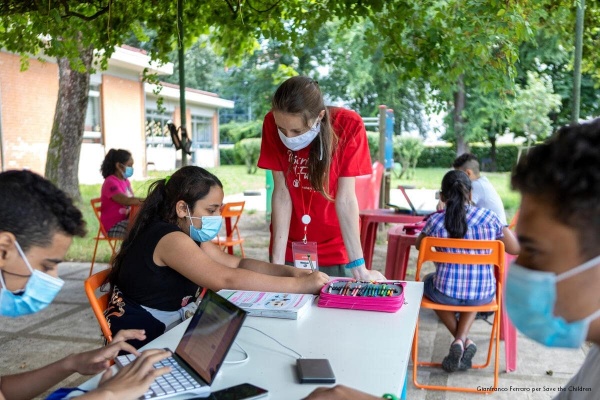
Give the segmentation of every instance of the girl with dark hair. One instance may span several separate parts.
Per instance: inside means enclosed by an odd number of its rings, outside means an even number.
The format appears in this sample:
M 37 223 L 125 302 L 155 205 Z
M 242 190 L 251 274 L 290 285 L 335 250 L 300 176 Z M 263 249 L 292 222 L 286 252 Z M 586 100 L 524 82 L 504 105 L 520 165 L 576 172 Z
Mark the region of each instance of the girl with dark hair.
M 378 271 L 370 271 L 365 268 L 359 233 L 359 212 L 355 189 L 355 176 L 372 174 L 372 168 L 365 128 L 361 118 L 357 113 L 343 108 L 325 106 L 324 99 L 317 82 L 305 76 L 296 76 L 285 81 L 274 94 L 271 111 L 264 118 L 261 149 L 258 167 L 273 170 L 274 188 L 272 199 L 272 214 L 270 252 L 273 263 L 303 265 L 297 260 L 307 253 L 307 242 L 315 243 L 319 270 L 333 276 L 346 276 L 348 270 L 357 279 L 385 279 Z M 301 250 L 294 254 L 293 248 L 297 245 Z
M 440 197 L 446 206 L 444 211 L 431 215 L 415 244 L 418 249 L 422 239 L 426 236 L 480 240 L 500 240 L 504 243 L 506 251 L 511 254 L 519 254 L 519 245 L 511 230 L 502 224 L 496 214 L 487 209 L 475 207 L 471 203 L 471 182 L 467 174 L 459 170 L 447 172 L 442 181 Z M 424 277 L 424 295 L 436 303 L 463 306 L 475 306 L 489 303 L 495 297 L 496 283 L 493 265 L 469 265 L 437 263 L 435 272 Z M 475 312 L 459 313 L 458 321 L 454 312 L 435 310 L 437 314 L 454 338 L 449 353 L 442 362 L 442 367 L 448 372 L 469 369 L 477 349 L 475 344 L 467 335 L 476 316 Z
M 154 182 L 150 187 L 148 195 L 120 249 L 113 261 L 113 265 L 108 278 L 112 291 L 111 300 L 106 315 L 113 334 L 123 329 L 135 328 L 145 330 L 147 340 L 130 342 L 137 348 L 157 337 L 192 314 L 202 287 L 217 291 L 225 288 L 234 289 L 317 294 L 329 278 L 325 273 L 307 271 L 287 266 L 275 265 L 253 259 L 237 257 L 224 252 L 211 241 L 219 232 L 222 221 L 220 214 L 223 198 L 222 184 L 217 177 L 200 167 L 187 166 L 180 169 L 171 176 Z
M 128 226 L 128 216 L 132 205 L 142 205 L 143 199 L 135 197 L 130 183 L 128 179 L 133 175 L 133 158 L 129 151 L 121 149 L 110 149 L 103 160 L 100 171 L 105 179 L 101 191 L 101 222 L 110 237 L 124 237 Z

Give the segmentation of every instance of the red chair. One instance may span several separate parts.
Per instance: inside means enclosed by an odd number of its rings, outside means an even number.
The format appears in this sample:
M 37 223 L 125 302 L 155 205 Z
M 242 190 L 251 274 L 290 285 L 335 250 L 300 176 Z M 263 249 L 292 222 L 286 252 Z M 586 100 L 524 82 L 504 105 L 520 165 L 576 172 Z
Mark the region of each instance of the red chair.
M 384 169 L 384 165 L 377 161 L 373 165 L 373 169 L 372 174 L 355 177 L 355 190 L 359 207 L 359 210 L 374 209 L 379 209 L 379 202 L 381 185 Z

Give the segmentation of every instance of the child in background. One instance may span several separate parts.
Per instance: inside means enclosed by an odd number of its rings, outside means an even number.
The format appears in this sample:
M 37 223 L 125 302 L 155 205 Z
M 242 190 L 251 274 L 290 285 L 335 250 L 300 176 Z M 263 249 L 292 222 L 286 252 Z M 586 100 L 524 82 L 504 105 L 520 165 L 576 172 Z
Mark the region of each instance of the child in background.
M 463 239 L 484 240 L 500 240 L 504 243 L 506 251 L 511 254 L 519 254 L 519 244 L 511 231 L 502 224 L 495 213 L 487 209 L 475 207 L 471 203 L 471 182 L 467 174 L 458 170 L 448 171 L 443 179 L 440 197 L 446 205 L 445 210 L 430 217 L 415 244 L 418 249 L 422 239 L 427 236 Z M 437 263 L 435 272 L 424 277 L 424 295 L 433 301 L 442 304 L 462 306 L 473 306 L 487 304 L 495 297 L 496 283 L 493 265 L 469 265 Z M 449 353 L 442 362 L 443 369 L 448 372 L 469 369 L 477 349 L 475 343 L 467 337 L 471 326 L 476 316 L 476 312 L 459 313 L 458 321 L 454 312 L 435 310 L 437 314 L 454 338 Z
M 121 149 L 110 149 L 103 160 L 101 167 L 101 172 L 105 180 L 102 186 L 101 193 L 101 221 L 109 236 L 112 237 L 124 237 L 127 230 L 131 205 L 142 205 L 143 199 L 135 197 L 130 183 L 128 179 L 133 175 L 133 159 L 129 151 Z

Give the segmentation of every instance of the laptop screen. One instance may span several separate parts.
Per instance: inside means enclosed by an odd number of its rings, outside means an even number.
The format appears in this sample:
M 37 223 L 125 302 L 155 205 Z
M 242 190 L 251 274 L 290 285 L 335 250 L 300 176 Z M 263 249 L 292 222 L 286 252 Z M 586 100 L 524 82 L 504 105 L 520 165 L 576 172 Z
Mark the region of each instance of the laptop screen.
M 204 381 L 210 385 L 222 365 L 225 358 L 239 331 L 246 316 L 246 312 L 227 300 L 208 289 L 176 349 L 175 353 L 193 368 Z

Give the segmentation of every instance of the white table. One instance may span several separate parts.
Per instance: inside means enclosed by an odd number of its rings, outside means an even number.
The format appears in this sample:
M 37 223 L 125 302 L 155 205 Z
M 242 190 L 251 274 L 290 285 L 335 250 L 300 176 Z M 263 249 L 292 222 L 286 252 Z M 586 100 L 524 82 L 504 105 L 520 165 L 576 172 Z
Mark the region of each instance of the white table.
M 405 304 L 397 313 L 391 313 L 324 308 L 317 307 L 316 302 L 310 310 L 298 320 L 290 320 L 260 317 L 247 317 L 243 325 L 259 329 L 301 354 L 305 358 L 329 358 L 337 382 L 377 396 L 387 393 L 399 395 L 405 380 L 415 328 L 423 292 L 423 282 L 407 282 L 405 294 Z M 225 364 L 219 372 L 212 386 L 213 391 L 246 382 L 268 389 L 270 400 L 301 399 L 323 384 L 300 384 L 296 375 L 295 365 L 297 356 L 259 332 L 243 327 L 235 340 L 249 353 L 249 361 L 239 364 Z M 142 348 L 175 348 L 188 324 L 189 319 Z M 242 359 L 242 354 L 234 344 L 227 357 L 226 362 Z M 85 389 L 96 388 L 100 374 L 79 386 Z M 184 399 L 195 396 L 178 396 L 171 399 Z

